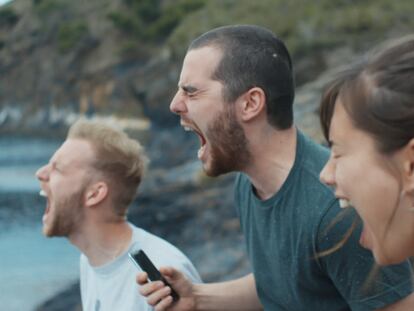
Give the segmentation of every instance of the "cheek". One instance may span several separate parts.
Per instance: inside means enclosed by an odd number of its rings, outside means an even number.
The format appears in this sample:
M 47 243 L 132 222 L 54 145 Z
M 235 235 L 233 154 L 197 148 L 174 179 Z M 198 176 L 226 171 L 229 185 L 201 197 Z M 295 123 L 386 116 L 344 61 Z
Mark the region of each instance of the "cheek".
M 336 181 L 338 190 L 350 200 L 353 206 L 357 209 L 361 216 L 365 213 L 369 213 L 370 208 L 374 205 L 378 195 L 376 188 L 379 184 L 376 184 L 377 178 L 371 169 L 367 166 L 361 164 L 362 162 L 356 159 L 342 159 L 337 165 L 336 170 Z
M 341 192 L 348 197 L 353 195 L 358 194 L 358 185 L 363 182 L 364 176 L 363 170 L 358 163 L 359 162 L 350 159 L 345 158 L 338 161 L 336 165 L 335 174 L 335 178 L 337 186 Z
M 343 193 L 351 202 L 365 222 L 375 225 L 382 224 L 388 221 L 398 195 L 398 183 L 394 176 L 389 173 L 371 159 L 366 161 L 354 159 L 350 159 L 350 161 L 343 161 L 342 165 L 337 167 L 337 181 L 340 186 Z

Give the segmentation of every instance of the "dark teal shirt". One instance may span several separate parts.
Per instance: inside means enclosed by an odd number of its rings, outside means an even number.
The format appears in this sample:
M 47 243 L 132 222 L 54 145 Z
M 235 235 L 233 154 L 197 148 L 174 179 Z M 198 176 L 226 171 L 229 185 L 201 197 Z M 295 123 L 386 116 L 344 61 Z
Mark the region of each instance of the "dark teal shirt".
M 235 198 L 243 232 L 247 243 L 247 250 L 251 261 L 260 300 L 266 310 L 279 311 L 318 311 L 375 310 L 397 301 L 411 293 L 411 270 L 408 263 L 392 266 L 381 270 L 372 282 L 367 281 L 368 276 L 374 265 L 372 254 L 359 245 L 360 228 L 356 231 L 342 248 L 330 255 L 315 260 L 315 255 L 336 245 L 350 226 L 355 215 L 349 215 L 338 221 L 337 215 L 341 211 L 331 189 L 319 182 L 319 174 L 329 155 L 328 150 L 313 142 L 298 131 L 298 138 L 295 163 L 282 187 L 273 197 L 263 201 L 256 196 L 252 185 L 246 175 L 240 174 L 236 177 L 235 190 Z

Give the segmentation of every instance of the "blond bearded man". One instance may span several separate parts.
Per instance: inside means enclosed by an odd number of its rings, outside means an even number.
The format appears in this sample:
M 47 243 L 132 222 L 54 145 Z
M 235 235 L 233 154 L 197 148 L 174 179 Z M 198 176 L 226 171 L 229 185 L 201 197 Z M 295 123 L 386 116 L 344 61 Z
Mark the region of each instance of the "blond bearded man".
M 140 248 L 144 250 L 157 266 L 166 264 L 172 265 L 181 270 L 194 282 L 200 282 L 200 278 L 194 267 L 185 255 L 166 241 L 129 223 L 126 217 L 128 208 L 135 196 L 146 166 L 147 159 L 140 144 L 127 136 L 124 132 L 99 122 L 82 120 L 77 122 L 70 128 L 66 140 L 50 159 L 49 163 L 39 169 L 36 174 L 41 184 L 41 193 L 47 197 L 47 204 L 43 219 L 43 233 L 49 237 L 59 236 L 65 237 L 82 252 L 80 259 L 80 280 L 83 311 L 144 310 L 152 310 L 143 297 L 136 294 L 138 287 L 135 281 L 136 268 L 128 258 L 128 250 Z

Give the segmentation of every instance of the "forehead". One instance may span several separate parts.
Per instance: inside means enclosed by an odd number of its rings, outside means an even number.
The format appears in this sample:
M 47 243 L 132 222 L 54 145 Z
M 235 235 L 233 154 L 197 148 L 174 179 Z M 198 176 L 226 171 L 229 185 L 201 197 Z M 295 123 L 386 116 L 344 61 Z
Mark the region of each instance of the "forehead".
M 374 139 L 366 132 L 358 128 L 354 125 L 350 116 L 341 101 L 339 96 L 335 105 L 330 127 L 330 132 L 329 134 L 331 142 L 335 145 L 345 146 L 350 147 L 354 147 L 358 149 L 369 150 L 376 150 L 375 143 Z
M 210 46 L 205 46 L 207 47 L 198 48 L 190 50 L 186 55 L 184 59 L 181 73 L 180 78 L 180 83 L 184 84 L 189 83 L 196 83 L 200 80 L 211 79 L 211 78 L 219 63 L 222 57 L 222 53 L 220 49 L 216 47 Z
M 338 97 L 335 103 L 333 113 L 330 124 L 329 133 L 329 138 L 332 142 L 332 143 L 336 144 L 342 141 L 349 139 L 349 136 L 357 130 L 353 124 L 349 115 L 344 106 L 340 97 Z
M 347 112 L 346 111 L 340 98 L 339 96 L 336 100 L 334 107 L 333 114 L 331 119 L 330 130 L 330 134 L 332 135 L 334 134 L 345 126 L 350 126 L 350 119 Z
M 80 165 L 89 163 L 93 160 L 94 156 L 94 152 L 92 146 L 88 141 L 79 139 L 67 139 L 55 153 L 52 159 L 66 165 L 72 164 L 75 165 Z

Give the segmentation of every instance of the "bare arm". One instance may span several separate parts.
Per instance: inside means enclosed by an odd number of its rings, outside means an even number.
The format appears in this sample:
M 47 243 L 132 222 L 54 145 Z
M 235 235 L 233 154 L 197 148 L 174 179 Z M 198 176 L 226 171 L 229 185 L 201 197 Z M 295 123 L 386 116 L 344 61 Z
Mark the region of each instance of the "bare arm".
M 137 277 L 137 281 L 141 286 L 140 293 L 147 298 L 147 302 L 154 307 L 156 311 L 162 311 L 167 310 L 171 311 L 220 310 L 228 311 L 239 310 L 261 310 L 263 309 L 259 301 L 256 290 L 254 276 L 251 274 L 236 280 L 221 283 L 203 284 L 193 284 L 188 280 L 184 276 L 181 272 L 172 268 L 160 268 L 160 271 L 178 294 L 180 295 L 180 299 L 174 304 L 170 295 L 170 288 L 165 286 L 161 281 L 147 283 L 147 277 L 146 273 L 139 273 Z
M 378 310 L 376 311 L 399 311 L 414 310 L 414 293 L 413 293 L 408 296 L 392 304 Z
M 219 283 L 205 284 L 198 284 L 194 285 L 194 292 L 196 304 L 196 310 L 243 310 L 263 310 L 258 298 L 253 273 L 236 280 Z

